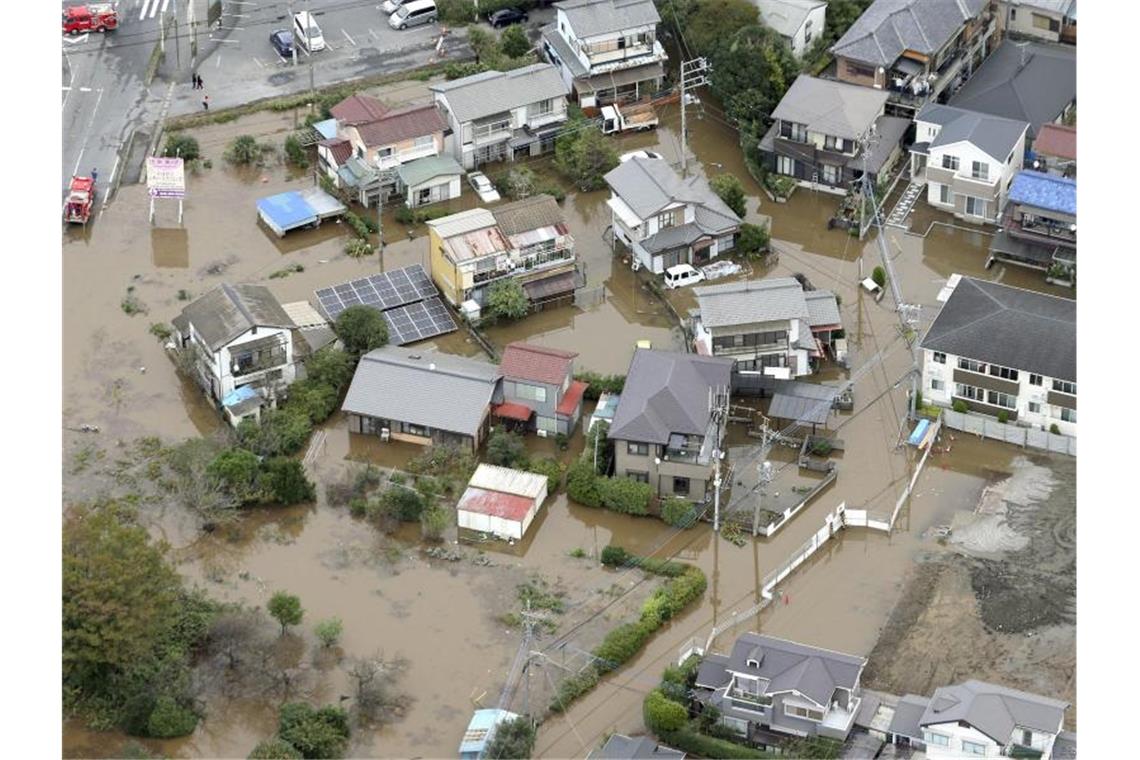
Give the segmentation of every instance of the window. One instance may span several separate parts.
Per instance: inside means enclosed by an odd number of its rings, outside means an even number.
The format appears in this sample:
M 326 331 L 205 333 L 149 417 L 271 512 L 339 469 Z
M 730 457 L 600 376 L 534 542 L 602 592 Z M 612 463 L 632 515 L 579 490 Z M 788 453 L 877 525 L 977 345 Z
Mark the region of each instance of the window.
M 718 248 L 718 252 L 724 252 L 733 249 L 735 246 L 735 235 L 731 234 L 719 237 L 717 242 Z
M 1021 744 L 1028 747 L 1032 745 L 1033 732 L 1027 729 L 1023 729 L 1022 736 L 1022 740 Z
M 795 176 L 795 161 L 789 157 L 783 156 L 777 156 L 777 173 L 786 176 Z
M 1041 407 L 1040 403 L 1036 402 L 1029 402 L 1028 407 L 1028 411 L 1031 413 L 1037 414 L 1041 412 Z
M 875 75 L 875 71 L 873 67 L 863 65 L 847 60 L 845 62 L 847 76 L 854 78 L 869 78 L 873 79 Z
M 690 479 L 682 477 L 673 477 L 673 493 L 680 495 L 688 495 L 690 491 Z
M 928 731 L 924 731 L 923 734 L 924 742 L 929 745 L 945 746 L 949 746 L 950 739 L 948 736 Z
M 677 224 L 676 218 L 677 212 L 676 210 L 672 210 L 661 213 L 657 217 L 658 229 L 671 227 Z
M 808 142 L 808 131 L 806 125 L 798 123 L 781 121 L 781 127 L 780 132 L 781 136 L 793 141 L 804 142 Z
M 945 389 L 945 385 L 944 381 L 936 379 L 932 379 L 930 386 L 932 390 L 941 391 Z
M 956 384 L 956 396 L 962 398 L 985 403 L 985 395 L 982 389 L 972 386 L 961 384 Z
M 785 704 L 785 715 L 802 718 L 815 721 L 822 721 L 823 717 L 822 711 L 811 709 L 809 708 Z
M 628 470 L 626 472 L 627 477 L 637 482 L 645 483 L 649 483 L 649 476 L 648 472 L 640 472 Z
M 1059 31 L 1059 21 L 1040 14 L 1032 13 L 1032 24 L 1034 28 L 1054 32 Z
M 1016 9 L 1011 7 L 1010 12 L 1010 19 L 1011 21 L 1016 19 Z
M 627 442 L 627 451 L 629 455 L 643 456 L 647 456 L 649 452 L 649 445 L 645 443 Z
M 988 180 L 988 162 L 972 161 L 971 176 L 973 179 L 984 180 Z
M 747 734 L 748 725 L 748 721 L 743 719 L 735 718 L 726 716 L 722 716 L 721 721 L 722 725 L 742 735 Z
M 1017 396 L 997 391 L 991 390 L 987 392 L 987 403 L 991 405 L 1011 409 L 1015 409 Z
M 1029 377 L 1029 385 L 1040 386 L 1043 384 L 1042 380 L 1042 376 L 1038 374 L 1033 374 L 1031 373 Z
M 959 157 L 946 154 L 942 155 L 942 168 L 954 171 L 959 170 L 960 161 Z
M 1076 410 L 1066 408 L 1062 406 L 1060 415 L 1061 419 L 1066 422 L 1075 424 L 1077 421 L 1076 414 Z
M 1052 381 L 1052 388 L 1054 391 L 1072 395 L 1076 395 L 1076 387 L 1075 383 L 1056 379 Z
M 954 195 L 949 185 L 943 184 L 939 186 L 939 202 L 946 205 L 954 205 Z
M 553 111 L 553 99 L 548 99 L 532 104 L 528 110 L 531 117 L 541 116 L 551 114 Z
M 997 365 L 990 365 L 989 370 L 989 375 L 1016 382 L 1019 376 L 1019 371 Z
M 805 44 L 811 42 L 812 38 L 812 32 L 808 28 L 805 32 Z M 810 20 L 808 23 L 810 24 Z
M 945 353 L 941 352 L 933 352 L 933 360 L 935 363 L 944 364 L 946 363 L 946 357 Z
M 410 435 L 422 437 L 429 437 L 429 429 L 424 426 L 408 423 L 401 423 L 402 431 L 403 432 Z
M 965 212 L 968 215 L 983 218 L 986 216 L 986 202 L 982 199 L 968 196 L 966 197 Z
M 822 179 L 825 184 L 832 185 L 838 185 L 840 180 L 840 174 L 839 167 L 827 164 L 822 164 Z
M 985 363 L 975 361 L 964 358 L 959 358 L 958 363 L 958 368 L 965 370 L 983 374 L 986 373 L 987 367 Z
M 984 756 L 986 751 L 985 745 L 963 739 L 962 744 L 963 753 L 971 755 Z
M 845 140 L 831 135 L 825 135 L 825 149 L 832 150 L 839 152 L 845 152 L 846 146 Z
M 415 139 L 414 147 L 418 150 L 434 147 L 435 143 L 435 139 L 433 135 L 423 135 L 425 136 L 420 136 Z
M 544 403 L 546 400 L 546 390 L 544 387 L 531 385 L 522 383 L 515 383 L 515 395 L 517 398 Z

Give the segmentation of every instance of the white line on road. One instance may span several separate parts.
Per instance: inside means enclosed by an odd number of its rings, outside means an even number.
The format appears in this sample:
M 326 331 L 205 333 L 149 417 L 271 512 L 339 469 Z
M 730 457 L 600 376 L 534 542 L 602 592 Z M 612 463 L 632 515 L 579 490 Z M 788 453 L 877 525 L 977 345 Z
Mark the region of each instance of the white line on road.
M 223 43 L 240 44 L 240 40 L 235 40 L 214 38 L 212 36 L 208 39 L 212 42 Z
M 80 87 L 79 90 L 81 92 L 91 92 L 93 88 L 89 87 Z
M 222 61 L 222 56 L 220 52 L 219 53 L 216 60 L 216 68 L 220 69 L 221 59 Z
M 81 150 L 77 158 L 76 163 L 73 169 L 72 175 L 74 176 L 78 173 L 78 168 L 82 159 L 83 154 L 85 151 L 85 147 L 81 149 Z
M 356 44 L 352 37 L 346 31 L 342 29 L 342 32 L 346 38 L 349 42 L 351 44 L 356 47 Z
M 334 46 L 326 40 L 326 42 L 325 47 L 330 51 L 331 51 L 335 50 Z
M 143 0 L 142 8 L 139 17 L 139 21 L 145 20 L 146 16 L 151 0 Z
M 164 14 L 166 13 L 169 5 L 170 0 L 162 0 L 161 12 Z
M 107 185 L 107 191 L 103 195 L 103 202 L 100 209 L 100 215 L 105 210 L 110 197 L 110 191 L 114 186 L 114 179 L 118 169 L 122 157 L 121 152 L 116 154 L 116 159 L 109 179 Z M 120 144 L 119 151 L 122 151 L 122 144 Z
M 253 61 L 261 68 L 265 69 L 265 64 L 260 61 L 258 57 L 252 57 Z
M 72 88 L 69 86 L 63 86 L 63 91 L 68 92 L 70 92 Z
M 369 28 L 369 32 L 374 41 L 380 42 L 379 41 L 379 37 L 375 31 L 373 29 Z
M 159 7 L 159 0 L 153 0 L 153 4 L 149 16 L 150 19 L 154 19 L 158 13 Z

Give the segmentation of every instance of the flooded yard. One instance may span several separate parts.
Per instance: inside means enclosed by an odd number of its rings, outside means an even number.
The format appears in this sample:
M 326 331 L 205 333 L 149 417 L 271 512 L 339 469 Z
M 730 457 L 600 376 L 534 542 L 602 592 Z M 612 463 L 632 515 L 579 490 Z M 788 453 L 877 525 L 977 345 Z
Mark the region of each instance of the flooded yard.
M 832 414 L 826 428 L 845 441 L 836 483 L 773 536 L 735 547 L 703 524 L 687 529 L 572 504 L 561 494 L 549 500 L 524 543 L 508 550 L 447 544 L 459 559 L 433 559 L 422 555 L 415 530 L 388 536 L 321 497 L 315 505 L 246 513 L 238 523 L 208 534 L 184 529 L 173 515 L 154 516 L 152 529 L 172 542 L 181 572 L 215 598 L 261 606 L 281 588 L 300 596 L 307 614 L 293 645 L 298 663 L 307 663 L 309 699 L 334 703 L 351 688 L 343 663 L 379 652 L 409 661 L 400 685 L 411 701 L 404 716 L 379 730 L 354 735 L 353 756 L 452 756 L 474 707 L 495 706 L 522 636 L 501 619 L 517 609 L 516 586 L 539 577 L 563 594 L 566 609 L 532 646 L 554 661 L 591 648 L 609 628 L 633 616 L 642 596 L 658 582 L 638 571 L 612 572 L 592 558 L 610 542 L 637 554 L 679 558 L 702 567 L 710 582 L 703 600 L 658 632 L 640 655 L 539 731 L 536 757 L 585 757 L 611 731 L 640 732 L 642 699 L 683 644 L 757 601 L 759 581 L 811 535 L 839 503 L 889 512 L 915 466 L 910 451 L 898 446 L 913 364 L 889 295 L 877 304 L 856 285 L 879 261 L 877 244 L 825 229 L 838 198 L 799 189 L 787 204 L 771 204 L 747 175 L 734 132 L 711 115 L 691 121 L 694 172 L 732 171 L 746 183 L 750 222 L 770 215 L 777 262 L 754 270 L 752 276 L 805 275 L 815 287 L 836 291 L 851 348 L 851 373 L 832 369 L 828 381 L 855 380 L 855 411 Z M 311 175 L 276 166 L 236 171 L 220 160 L 226 142 L 247 130 L 280 141 L 293 125 L 293 114 L 260 114 L 194 132 L 214 166 L 190 177 L 182 229 L 171 206 L 159 203 L 157 226 L 148 227 L 146 188 L 126 185 L 87 231 L 69 231 L 64 242 L 64 379 L 65 505 L 112 487 L 88 477 L 117 454 L 117 442 L 155 435 L 168 442 L 226 432 L 196 386 L 182 379 L 150 325 L 169 322 L 189 300 L 224 282 L 264 283 L 283 302 L 312 299 L 313 290 L 381 270 L 428 262 L 425 228 L 408 228 L 384 212 L 385 254 L 352 260 L 341 251 L 349 229 L 335 222 L 278 239 L 257 224 L 255 199 L 312 183 Z M 742 630 L 751 629 L 861 655 L 871 654 L 917 558 L 948 552 L 927 531 L 976 506 L 984 489 L 1017 469 L 1011 447 L 962 439 L 947 453 L 934 455 L 891 535 L 849 529 L 786 581 L 782 600 L 721 635 L 720 649 Z M 563 206 L 590 288 L 605 289 L 596 306 L 552 309 L 485 331 L 497 348 L 520 339 L 578 352 L 579 369 L 623 374 L 638 340 L 650 340 L 654 348 L 682 350 L 682 335 L 670 309 L 613 254 L 604 234 L 610 220 L 604 192 L 569 194 Z M 985 271 L 985 235 L 935 225 L 924 238 L 891 230 L 885 240 L 907 298 L 923 305 L 922 327 L 937 313 L 936 294 L 955 271 L 1047 291 L 1038 273 L 998 266 Z M 274 731 L 277 701 L 216 698 L 205 703 L 205 719 L 189 738 L 145 744 L 170 757 L 242 757 Z M 358 462 L 401 468 L 419 449 L 349 433 L 342 414 L 328 420 L 311 474 L 325 486 Z M 115 756 L 126 739 L 120 734 L 92 732 L 73 722 L 65 724 L 66 757 Z M 340 663 L 310 663 L 311 622 L 336 615 L 345 621 Z M 678 113 L 671 105 L 656 132 L 621 139 L 621 151 L 650 147 L 677 161 Z M 428 344 L 451 353 L 478 356 L 480 347 L 462 329 Z M 557 681 L 562 671 L 552 663 L 531 675 L 531 710 L 542 713 L 543 682 Z M 532 453 L 569 459 L 583 444 L 581 428 L 563 453 L 549 440 L 529 439 Z M 756 466 L 755 442 L 734 422 L 729 439 L 745 449 L 736 467 Z M 670 304 L 682 315 L 695 304 L 688 290 L 669 292 Z M 424 92 L 419 82 L 398 91 L 408 101 Z M 467 191 L 455 209 L 476 205 Z M 75 432 L 83 425 L 98 425 L 99 434 Z M 991 568 L 993 574 L 1012 578 L 1005 565 Z M 771 455 L 781 464 L 791 451 Z

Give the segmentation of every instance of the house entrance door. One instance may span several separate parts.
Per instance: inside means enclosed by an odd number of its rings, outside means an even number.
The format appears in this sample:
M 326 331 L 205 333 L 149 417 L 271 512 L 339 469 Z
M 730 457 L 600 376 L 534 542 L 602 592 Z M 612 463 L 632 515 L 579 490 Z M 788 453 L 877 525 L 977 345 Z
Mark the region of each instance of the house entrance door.
M 679 248 L 663 253 L 662 258 L 663 268 L 666 269 L 681 263 L 689 263 L 688 258 L 689 249 L 683 248 Z

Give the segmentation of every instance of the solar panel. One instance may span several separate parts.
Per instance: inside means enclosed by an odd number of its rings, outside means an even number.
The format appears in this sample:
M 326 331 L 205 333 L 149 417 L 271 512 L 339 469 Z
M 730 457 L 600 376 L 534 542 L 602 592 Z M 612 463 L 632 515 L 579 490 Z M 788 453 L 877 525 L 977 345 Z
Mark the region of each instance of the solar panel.
M 389 342 L 393 345 L 402 345 L 430 338 L 456 330 L 457 326 L 439 297 L 433 297 L 426 300 L 387 310 L 383 312 L 389 326 Z
M 414 265 L 401 269 L 372 275 L 315 291 L 322 310 L 329 319 L 334 319 L 347 307 L 361 304 L 371 306 L 382 311 L 403 306 L 439 296 L 436 288 L 421 265 Z

